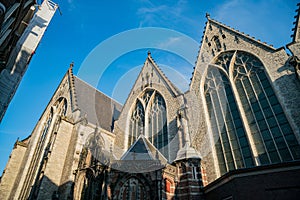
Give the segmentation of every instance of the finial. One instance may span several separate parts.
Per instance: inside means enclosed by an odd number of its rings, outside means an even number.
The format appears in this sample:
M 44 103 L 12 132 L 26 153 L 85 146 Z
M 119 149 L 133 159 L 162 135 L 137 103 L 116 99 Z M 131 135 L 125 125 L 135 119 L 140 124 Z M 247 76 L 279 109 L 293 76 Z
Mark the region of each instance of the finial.
M 151 55 L 151 53 L 149 49 L 147 53 L 148 55 L 149 58 Z
M 208 13 L 206 13 L 206 18 L 209 19 L 210 18 L 210 14 Z
M 70 64 L 70 68 L 73 68 L 74 64 L 73 60 Z

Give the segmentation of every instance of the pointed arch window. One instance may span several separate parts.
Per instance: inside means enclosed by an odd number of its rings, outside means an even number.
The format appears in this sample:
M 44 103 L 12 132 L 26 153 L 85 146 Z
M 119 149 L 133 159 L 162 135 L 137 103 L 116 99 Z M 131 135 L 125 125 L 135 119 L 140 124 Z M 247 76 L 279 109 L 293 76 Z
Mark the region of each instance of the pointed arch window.
M 134 142 L 138 137 L 141 133 L 144 133 L 145 119 L 145 113 L 144 108 L 140 100 L 137 100 L 135 108 L 133 112 L 130 120 L 129 135 L 129 146 L 133 144 Z
M 127 200 L 135 199 L 138 200 L 148 199 L 150 198 L 147 193 L 146 188 L 142 181 L 135 177 L 130 177 L 122 186 L 120 189 L 120 191 L 118 199 Z
M 234 63 L 233 74 L 234 83 L 238 89 L 238 93 L 242 103 L 251 131 L 251 133 L 255 141 L 258 153 L 258 157 L 261 164 L 267 164 L 300 159 L 300 147 L 284 113 L 282 108 L 276 96 L 264 69 L 263 65 L 257 58 L 250 54 L 246 53 L 237 53 L 233 58 Z
M 208 70 L 205 82 L 204 89 L 205 98 L 210 121 L 211 128 L 215 145 L 216 152 L 219 165 L 220 173 L 223 174 L 228 171 L 239 168 L 253 166 L 253 161 L 252 156 L 247 138 L 242 123 L 233 94 L 228 78 L 223 71 L 215 67 L 210 67 Z
M 144 134 L 149 140 L 164 156 L 168 157 L 168 151 L 167 146 L 168 142 L 167 119 L 166 105 L 164 100 L 162 96 L 156 91 L 151 89 L 147 89 L 136 101 L 135 109 L 132 112 L 130 120 L 128 146 L 132 145 L 137 138 L 140 134 Z
M 204 86 L 204 93 L 214 139 L 216 142 L 215 147 L 221 174 L 231 169 L 236 168 L 251 166 L 253 162 L 249 144 L 250 138 L 253 140 L 252 148 L 254 148 L 258 155 L 257 159 L 258 163 L 267 164 L 300 159 L 300 146 L 292 130 L 267 76 L 262 62 L 250 53 L 239 51 L 231 51 L 220 54 L 213 64 L 208 68 Z M 247 124 L 250 130 L 247 134 L 242 124 Z M 236 137 L 239 151 L 235 151 L 235 139 Z M 243 163 L 236 158 L 240 157 L 238 152 L 240 152 Z M 241 108 L 236 103 L 237 99 L 240 101 Z M 239 116 L 245 116 L 244 120 Z M 233 86 L 236 90 L 232 90 Z M 232 153 L 230 155 L 229 148 Z M 230 162 L 233 158 L 234 162 Z
M 40 143 L 43 143 L 46 136 L 49 130 L 53 117 L 53 111 L 52 108 L 48 116 L 44 125 L 44 126 L 41 136 Z

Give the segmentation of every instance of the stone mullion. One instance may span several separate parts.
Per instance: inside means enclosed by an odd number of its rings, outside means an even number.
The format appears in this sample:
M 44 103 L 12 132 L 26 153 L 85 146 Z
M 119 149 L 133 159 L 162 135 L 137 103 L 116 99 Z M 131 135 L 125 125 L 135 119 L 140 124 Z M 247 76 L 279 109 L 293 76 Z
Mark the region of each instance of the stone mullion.
M 224 112 L 222 107 L 222 103 L 220 97 L 219 90 L 217 89 L 215 89 L 217 95 L 217 99 L 218 103 L 220 106 L 220 112 L 221 112 L 224 123 L 224 125 L 226 129 L 226 134 L 224 139 L 226 140 L 227 139 L 229 146 L 231 154 L 232 160 L 233 158 L 234 167 L 236 168 L 235 158 L 233 154 L 232 148 L 229 138 L 227 130 L 228 130 L 227 124 L 226 124 Z M 227 159 L 226 150 L 222 144 L 224 150 L 226 161 Z M 229 169 L 228 164 L 230 163 L 227 163 L 227 167 L 229 171 Z M 222 140 L 223 140 L 222 135 L 222 133 L 220 133 L 221 135 Z M 218 121 L 218 126 L 220 125 Z M 215 85 L 217 84 L 215 81 Z M 223 144 L 223 142 L 221 143 Z
M 272 114 L 276 121 L 277 126 L 279 129 L 284 141 L 291 156 L 294 161 L 294 157 L 285 138 L 285 135 L 284 135 L 280 125 L 279 124 L 278 120 L 269 101 L 269 99 L 260 80 L 260 79 L 257 74 L 256 72 L 255 75 L 258 81 L 262 91 L 264 94 L 268 103 L 268 105 L 270 108 L 272 112 Z M 270 132 L 271 137 L 275 145 L 275 147 L 279 156 L 280 160 L 283 161 L 283 160 L 278 149 L 277 145 L 270 128 L 269 125 L 268 126 L 268 128 Z M 264 112 L 263 113 L 265 120 L 266 118 Z M 276 95 L 275 97 L 277 98 Z M 268 124 L 268 122 L 266 123 Z
M 248 141 L 249 139 L 250 148 L 254 157 L 254 161 L 256 165 L 260 165 L 260 162 L 255 158 L 258 158 L 258 151 L 255 144 L 254 138 L 253 138 L 249 124 L 247 123 L 248 121 L 243 105 L 241 101 L 239 92 L 237 90 L 235 82 L 236 81 L 237 74 L 235 78 L 233 73 L 235 69 L 236 71 L 235 61 L 236 63 L 236 56 L 237 52 L 236 50 L 234 54 L 232 57 L 230 62 L 230 66 L 228 67 L 229 71 L 228 70 L 230 84 L 232 87 L 232 91 L 234 95 L 237 104 L 237 108 L 240 114 L 243 124 Z M 246 94 L 245 96 L 247 99 L 250 108 L 249 100 Z M 242 80 L 241 83 L 243 86 Z M 242 89 L 245 91 L 245 88 Z M 254 118 L 256 121 L 255 117 Z
M 219 123 L 217 118 L 216 115 L 217 117 L 215 110 L 216 109 L 212 109 L 215 117 L 216 122 L 216 126 L 218 133 L 221 143 L 221 145 L 223 153 L 222 153 L 225 163 L 225 167 L 227 172 L 228 171 L 227 160 L 225 155 L 224 154 L 223 140 L 221 136 L 220 135 Z M 210 92 L 210 98 L 212 99 L 211 103 L 212 101 L 212 108 L 216 108 L 214 102 L 214 101 L 212 97 Z M 218 154 L 217 152 L 217 156 L 218 158 Z M 219 163 L 219 160 L 218 161 Z
M 246 89 L 244 84 L 242 80 L 242 78 L 240 81 L 242 85 L 245 96 L 247 100 L 249 106 L 251 110 L 251 113 L 255 121 L 255 125 L 257 128 L 259 132 L 260 130 L 260 126 L 259 128 L 258 123 L 252 107 L 249 97 L 248 97 Z M 270 163 L 270 160 L 271 162 L 269 155 L 265 144 L 262 137 L 261 137 L 260 133 L 255 133 L 260 135 L 261 143 L 262 147 L 263 147 L 265 152 L 263 153 L 266 153 Z M 255 143 L 252 144 L 256 147 Z M 258 156 L 257 158 L 260 160 L 260 159 Z M 251 135 L 252 137 L 252 132 Z M 248 78 L 247 76 L 246 78 Z M 253 140 L 254 142 L 254 139 Z
M 242 152 L 242 149 L 240 143 L 239 138 L 236 132 L 236 126 L 233 119 L 234 119 L 232 115 L 232 111 L 231 110 L 230 105 L 227 98 L 225 98 L 226 103 L 228 106 L 230 118 L 231 120 L 235 131 L 234 132 L 236 138 L 235 138 L 237 143 L 238 143 L 239 150 L 243 161 L 244 166 L 246 166 L 244 156 Z M 224 86 L 223 89 L 224 94 L 228 95 L 227 94 Z M 223 118 L 226 120 L 224 120 L 226 125 L 226 127 L 227 129 L 226 118 Z M 233 154 L 236 162 L 236 160 L 234 151 Z M 238 168 L 236 163 L 235 161 L 235 165 L 237 169 Z M 232 90 L 231 86 L 229 84 L 230 89 Z M 232 92 L 233 94 L 233 91 Z M 233 149 L 232 150 L 233 152 Z
M 251 78 L 251 74 L 252 72 L 250 71 L 245 67 L 247 74 L 250 73 L 247 77 L 251 86 L 252 91 L 256 99 L 259 106 L 259 108 L 263 116 L 263 120 L 264 120 L 268 128 L 269 131 L 270 129 L 268 122 L 267 122 L 265 114 L 264 114 L 262 106 L 255 89 L 253 85 L 253 80 Z M 256 134 L 259 134 L 262 141 L 264 145 L 268 158 L 270 163 L 272 163 L 272 161 L 269 154 L 269 151 L 266 145 L 263 137 L 261 133 L 261 127 L 258 125 L 257 120 L 256 121 L 258 129 L 259 127 L 259 132 Z M 279 156 L 279 157 L 282 162 L 282 159 L 279 153 L 277 146 L 273 137 L 271 133 L 271 137 Z M 253 111 L 253 109 L 252 112 L 256 120 L 256 118 L 256 117 Z M 252 105 L 250 103 L 251 109 L 252 107 Z M 255 74 L 257 73 L 255 72 L 254 72 Z M 272 133 L 271 130 L 270 132 Z

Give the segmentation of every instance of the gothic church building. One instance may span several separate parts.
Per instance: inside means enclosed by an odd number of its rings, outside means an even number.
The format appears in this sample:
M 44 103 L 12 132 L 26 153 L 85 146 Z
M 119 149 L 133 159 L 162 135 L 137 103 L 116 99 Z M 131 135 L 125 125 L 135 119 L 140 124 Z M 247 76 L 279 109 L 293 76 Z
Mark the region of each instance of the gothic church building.
M 292 42 L 286 46 L 292 54 L 290 56 L 283 47 L 278 49 L 227 26 L 207 16 L 207 21 L 189 90 L 183 93 L 166 77 L 149 53 L 132 89 L 124 105 L 120 104 L 83 81 L 73 74 L 71 66 L 60 83 L 31 134 L 25 139 L 16 142 L 2 176 L 0 184 L 0 199 L 115 199 L 134 199 L 138 200 L 167 199 L 275 199 L 297 199 L 300 195 L 300 27 L 298 10 Z

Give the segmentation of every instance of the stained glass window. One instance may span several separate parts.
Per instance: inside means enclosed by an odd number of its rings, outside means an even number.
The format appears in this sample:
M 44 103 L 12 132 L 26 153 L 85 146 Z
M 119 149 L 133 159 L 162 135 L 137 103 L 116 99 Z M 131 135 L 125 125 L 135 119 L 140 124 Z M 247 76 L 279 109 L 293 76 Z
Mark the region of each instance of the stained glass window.
M 129 128 L 129 135 L 128 146 L 132 145 L 137 138 L 140 134 L 144 134 L 155 147 L 164 155 L 168 158 L 168 151 L 167 147 L 168 141 L 167 118 L 166 107 L 165 102 L 163 98 L 157 91 L 148 89 L 137 99 L 136 104 L 131 116 Z

